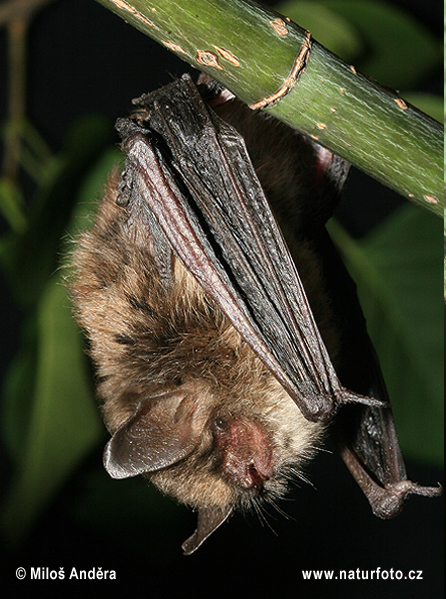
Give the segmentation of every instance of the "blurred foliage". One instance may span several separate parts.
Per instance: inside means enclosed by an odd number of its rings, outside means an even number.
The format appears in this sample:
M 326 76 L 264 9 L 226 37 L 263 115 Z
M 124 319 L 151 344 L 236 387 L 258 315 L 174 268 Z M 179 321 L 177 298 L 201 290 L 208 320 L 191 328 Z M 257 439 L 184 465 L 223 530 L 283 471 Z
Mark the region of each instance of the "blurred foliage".
M 376 79 L 382 85 L 387 85 L 397 89 L 408 89 L 419 81 L 420 74 L 425 76 L 441 63 L 440 41 L 435 39 L 428 30 L 402 10 L 385 3 L 372 0 L 361 0 L 353 2 L 349 0 L 324 0 L 309 2 L 292 1 L 280 3 L 276 8 L 304 27 L 310 30 L 314 38 L 347 61 L 353 62 L 357 69 Z
M 86 211 L 91 212 L 91 202 L 99 190 L 83 192 L 90 179 L 91 165 L 96 165 L 98 155 L 113 140 L 112 125 L 102 118 L 89 116 L 74 124 L 69 132 L 65 146 L 58 156 L 48 158 L 52 165 L 46 165 L 47 173 L 28 207 L 27 225 L 4 235 L 0 242 L 0 259 L 16 301 L 25 311 L 25 323 L 22 333 L 22 345 L 11 366 L 3 390 L 2 435 L 14 467 L 15 474 L 2 513 L 2 526 L 7 535 L 14 538 L 25 532 L 48 502 L 95 445 L 103 431 L 93 397 L 93 387 L 82 338 L 72 316 L 59 262 L 63 248 Z M 104 180 L 104 174 L 116 160 L 118 154 L 109 152 L 105 155 L 106 165 L 101 169 L 101 161 L 92 172 Z M 84 200 L 87 194 L 90 202 Z
M 21 348 L 12 364 L 2 392 L 1 432 L 15 472 L 1 511 L 1 527 L 11 541 L 22 538 L 91 451 L 100 443 L 104 433 L 95 403 L 91 369 L 83 350 L 82 336 L 74 325 L 59 265 L 72 235 L 91 221 L 94 200 L 98 197 L 111 164 L 119 159 L 116 150 L 106 149 L 113 138 L 112 126 L 99 117 L 89 116 L 74 125 L 63 149 L 56 157 L 43 150 L 34 166 L 36 193 L 26 206 L 20 185 L 3 177 L 0 181 L 0 210 L 11 228 L 0 240 L 0 264 L 8 280 L 12 294 L 25 314 Z M 381 358 L 395 409 L 403 450 L 414 457 L 439 464 L 442 454 L 443 370 L 441 268 L 441 221 L 413 206 L 403 208 L 366 238 L 355 242 L 335 223 L 330 228 L 358 285 L 371 333 Z M 439 62 L 439 45 L 426 30 L 404 12 L 382 2 L 325 0 L 310 2 L 285 2 L 276 8 L 311 30 L 316 39 L 383 83 L 408 90 L 403 95 L 437 118 L 441 118 L 440 98 L 408 93 Z M 86 475 L 84 493 L 76 504 L 81 519 L 107 521 L 103 498 L 113 494 L 113 502 L 122 502 L 121 514 L 127 514 L 126 504 L 149 504 L 155 512 L 157 502 L 166 502 L 139 481 L 109 481 L 104 472 Z
M 394 411 L 398 434 L 403 453 L 412 457 L 440 465 L 443 459 L 444 383 L 443 309 L 442 290 L 442 256 L 438 248 L 442 245 L 443 229 L 441 220 L 412 205 L 405 205 L 370 234 L 359 240 L 353 240 L 343 228 L 335 222 L 330 222 L 328 229 L 357 285 L 360 302 L 367 320 L 368 330 L 378 354 Z

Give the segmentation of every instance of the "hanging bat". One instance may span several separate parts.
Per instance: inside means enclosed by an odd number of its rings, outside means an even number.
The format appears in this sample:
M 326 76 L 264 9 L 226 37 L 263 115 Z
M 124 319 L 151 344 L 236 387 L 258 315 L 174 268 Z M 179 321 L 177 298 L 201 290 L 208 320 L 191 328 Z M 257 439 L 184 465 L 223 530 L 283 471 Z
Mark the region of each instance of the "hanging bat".
M 399 513 L 408 494 L 437 496 L 442 488 L 422 487 L 408 480 L 386 391 L 354 287 L 323 226 L 336 207 L 349 165 L 323 148 L 275 120 L 250 110 L 217 84 L 202 76 L 197 87 L 187 75 L 167 86 L 134 101 L 137 110 L 117 123 L 126 159 L 122 172 L 112 171 L 93 229 L 80 235 L 74 255 L 71 291 L 79 323 L 88 335 L 91 355 L 97 367 L 99 400 L 111 436 L 104 453 L 104 467 L 114 479 L 144 474 L 161 490 L 198 511 L 197 530 L 182 546 L 186 554 L 192 553 L 234 510 L 255 508 L 284 496 L 290 479 L 302 477 L 303 465 L 313 456 L 327 432 L 331 432 L 345 462 L 366 495 L 376 516 L 387 518 Z

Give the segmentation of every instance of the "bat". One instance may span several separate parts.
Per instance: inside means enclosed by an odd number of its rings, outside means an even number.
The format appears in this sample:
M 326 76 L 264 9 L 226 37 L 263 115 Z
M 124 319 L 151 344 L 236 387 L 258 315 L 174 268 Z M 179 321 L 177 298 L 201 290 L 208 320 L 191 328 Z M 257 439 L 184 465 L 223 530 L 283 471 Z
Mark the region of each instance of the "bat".
M 183 545 L 184 553 L 191 554 L 236 510 L 259 509 L 266 501 L 274 504 L 286 493 L 290 480 L 303 477 L 303 465 L 314 456 L 327 434 L 332 434 L 343 459 L 379 517 L 389 518 L 399 513 L 408 494 L 438 496 L 442 487 L 423 487 L 408 480 L 381 371 L 367 332 L 355 287 L 326 232 L 325 223 L 335 209 L 350 166 L 345 161 L 276 120 L 249 109 L 211 79 L 201 76 L 197 86 L 188 75 L 134 101 L 135 111 L 116 124 L 125 158 L 124 168 L 111 172 L 93 229 L 81 234 L 74 249 L 71 294 L 78 322 L 86 332 L 97 373 L 97 392 L 106 425 L 111 435 L 104 452 L 104 466 L 113 479 L 144 475 L 161 490 L 199 512 L 196 531 Z

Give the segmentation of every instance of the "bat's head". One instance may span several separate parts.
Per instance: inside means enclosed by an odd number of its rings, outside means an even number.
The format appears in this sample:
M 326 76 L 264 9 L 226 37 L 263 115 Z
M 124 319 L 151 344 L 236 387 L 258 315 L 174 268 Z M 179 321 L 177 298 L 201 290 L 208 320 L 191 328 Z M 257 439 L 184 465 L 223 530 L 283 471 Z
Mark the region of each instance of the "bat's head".
M 183 279 L 182 286 L 189 290 L 188 301 L 194 304 L 195 322 L 175 345 L 170 343 L 164 366 L 169 370 L 168 364 L 178 364 L 183 373 L 174 386 L 154 395 L 149 388 L 146 395 L 138 382 L 132 386 L 129 379 L 129 389 L 141 389 L 137 394 L 129 391 L 121 396 L 119 412 L 110 402 L 104 404 L 104 410 L 112 435 L 104 454 L 104 464 L 109 474 L 116 479 L 144 474 L 161 490 L 198 511 L 198 531 L 184 544 L 185 553 L 192 553 L 235 509 L 245 510 L 279 498 L 284 494 L 290 479 L 301 475 L 303 465 L 314 453 L 323 432 L 322 425 L 307 421 L 274 377 L 230 324 L 221 315 L 217 316 L 201 303 L 204 297 L 190 280 L 186 286 Z M 178 271 L 182 266 L 176 264 L 177 282 L 182 278 Z M 181 312 L 187 319 L 190 312 Z

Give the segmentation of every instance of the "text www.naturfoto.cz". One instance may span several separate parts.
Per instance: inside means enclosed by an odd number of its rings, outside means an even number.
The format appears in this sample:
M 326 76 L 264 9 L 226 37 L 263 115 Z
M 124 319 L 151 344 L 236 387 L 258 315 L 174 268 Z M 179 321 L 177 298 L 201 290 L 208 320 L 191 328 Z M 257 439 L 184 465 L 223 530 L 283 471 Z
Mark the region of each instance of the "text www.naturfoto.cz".
M 396 570 L 392 568 L 387 570 L 379 567 L 373 570 L 364 570 L 359 568 L 347 570 L 339 570 L 337 573 L 333 570 L 302 570 L 302 576 L 304 580 L 392 580 L 423 580 L 423 570 L 411 570 L 406 574 L 400 570 Z

